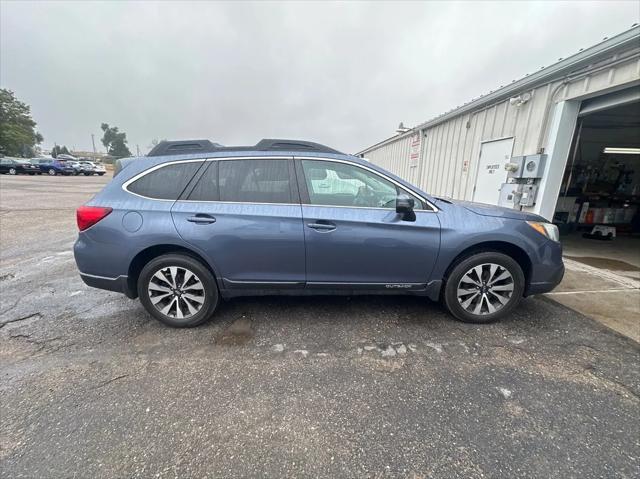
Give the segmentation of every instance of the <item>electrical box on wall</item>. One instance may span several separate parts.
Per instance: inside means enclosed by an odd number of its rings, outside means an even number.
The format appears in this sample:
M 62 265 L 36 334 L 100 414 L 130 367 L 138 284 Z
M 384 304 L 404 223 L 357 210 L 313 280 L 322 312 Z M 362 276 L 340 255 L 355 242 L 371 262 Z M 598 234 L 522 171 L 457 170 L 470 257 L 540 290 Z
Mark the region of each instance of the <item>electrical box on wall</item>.
M 532 179 L 541 178 L 543 174 L 547 155 L 543 154 L 539 154 L 535 155 L 529 155 L 516 157 L 512 157 L 509 163 L 505 167 L 508 172 L 508 178 L 521 179 Z
M 520 206 L 534 206 L 538 190 L 538 185 L 529 184 L 518 185 L 521 186 L 521 195 L 519 203 Z
M 516 208 L 520 204 L 520 200 L 522 195 L 522 188 L 524 185 L 516 183 L 504 183 L 500 190 L 500 194 L 498 204 L 500 206 L 510 208 Z

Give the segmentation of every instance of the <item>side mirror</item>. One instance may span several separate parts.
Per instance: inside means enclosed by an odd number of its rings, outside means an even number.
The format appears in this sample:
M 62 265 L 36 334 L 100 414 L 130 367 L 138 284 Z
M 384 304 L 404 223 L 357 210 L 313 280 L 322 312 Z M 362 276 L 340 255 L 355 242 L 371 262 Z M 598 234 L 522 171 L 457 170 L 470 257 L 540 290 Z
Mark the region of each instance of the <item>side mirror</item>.
M 416 217 L 413 209 L 415 203 L 413 199 L 403 194 L 399 194 L 396 199 L 396 212 L 402 215 L 402 221 L 415 221 Z

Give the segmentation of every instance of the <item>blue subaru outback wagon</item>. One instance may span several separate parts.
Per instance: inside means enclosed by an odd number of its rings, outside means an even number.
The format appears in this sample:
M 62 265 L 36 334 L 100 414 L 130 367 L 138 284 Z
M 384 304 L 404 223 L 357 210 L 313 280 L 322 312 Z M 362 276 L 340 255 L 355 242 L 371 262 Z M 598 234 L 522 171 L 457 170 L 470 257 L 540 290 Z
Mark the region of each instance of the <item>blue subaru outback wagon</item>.
M 138 297 L 148 312 L 163 323 L 179 328 L 199 325 L 212 316 L 221 298 L 248 295 L 289 294 L 304 295 L 406 294 L 441 300 L 452 315 L 461 320 L 476 323 L 489 323 L 513 311 L 523 296 L 551 291 L 561 280 L 564 270 L 557 228 L 537 215 L 498 207 L 433 197 L 370 162 L 312 142 L 289 140 L 263 140 L 251 147 L 226 147 L 204 140 L 181 142 L 161 142 L 145 157 L 120 160 L 112 181 L 76 213 L 80 232 L 73 251 L 83 281 L 90 286 L 120 292 L 131 298 Z

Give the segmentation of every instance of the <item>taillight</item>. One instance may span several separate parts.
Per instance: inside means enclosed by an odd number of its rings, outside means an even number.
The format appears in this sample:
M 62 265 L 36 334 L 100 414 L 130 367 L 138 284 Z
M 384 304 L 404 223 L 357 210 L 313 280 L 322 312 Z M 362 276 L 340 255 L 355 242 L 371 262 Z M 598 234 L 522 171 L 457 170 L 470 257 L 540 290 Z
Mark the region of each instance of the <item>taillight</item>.
M 77 218 L 77 224 L 80 231 L 83 231 L 92 226 L 104 218 L 112 212 L 112 208 L 108 207 L 80 206 L 77 210 L 76 214 Z

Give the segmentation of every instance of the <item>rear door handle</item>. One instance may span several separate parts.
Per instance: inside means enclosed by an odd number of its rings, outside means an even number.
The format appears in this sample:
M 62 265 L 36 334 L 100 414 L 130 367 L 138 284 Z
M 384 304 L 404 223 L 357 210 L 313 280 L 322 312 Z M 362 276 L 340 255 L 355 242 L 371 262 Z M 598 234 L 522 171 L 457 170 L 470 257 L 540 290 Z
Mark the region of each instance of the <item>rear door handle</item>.
M 187 217 L 187 221 L 198 224 L 211 224 L 216 222 L 216 218 L 210 215 L 206 214 L 197 214 L 193 216 Z
M 319 231 L 326 231 L 326 232 L 335 230 L 336 229 L 336 225 L 332 223 L 310 223 L 306 225 L 310 228 Z

